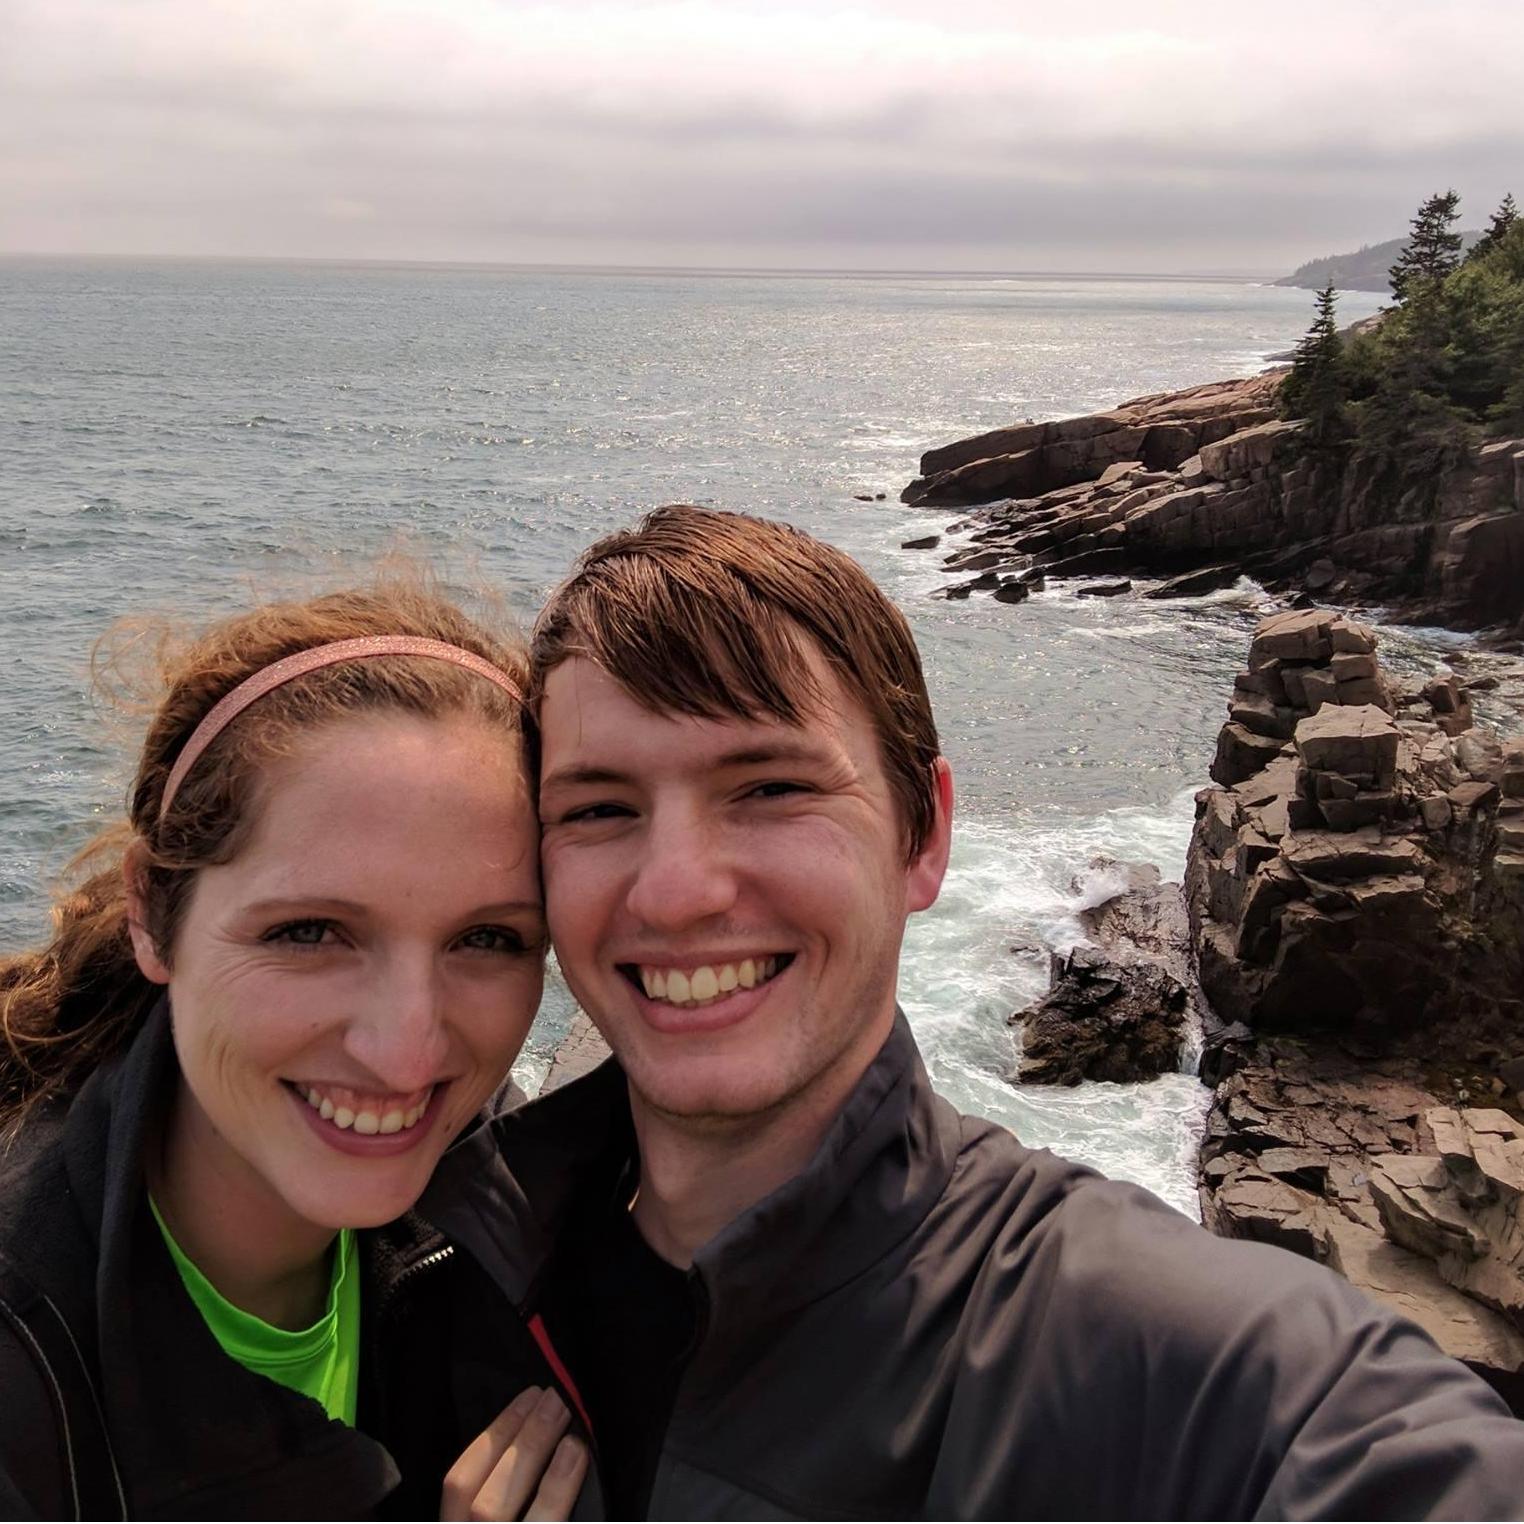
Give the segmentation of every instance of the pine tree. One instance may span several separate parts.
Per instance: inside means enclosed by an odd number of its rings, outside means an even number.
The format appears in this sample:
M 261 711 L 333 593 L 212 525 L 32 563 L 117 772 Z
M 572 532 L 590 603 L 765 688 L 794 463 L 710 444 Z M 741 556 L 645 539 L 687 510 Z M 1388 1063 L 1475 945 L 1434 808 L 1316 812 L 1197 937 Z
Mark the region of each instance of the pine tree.
M 1451 190 L 1443 194 L 1437 193 L 1426 200 L 1412 220 L 1408 244 L 1389 272 L 1393 291 L 1399 303 L 1406 302 L 1419 283 L 1442 280 L 1459 265 L 1462 245 L 1462 236 L 1452 229 L 1458 217 L 1459 194 Z
M 1432 503 L 1446 475 L 1466 460 L 1472 447 L 1472 432 L 1449 396 L 1454 376 L 1454 357 L 1449 348 L 1450 318 L 1444 288 L 1436 281 L 1416 281 L 1408 302 L 1382 326 L 1387 329 L 1385 351 L 1372 396 L 1360 407 L 1356 444 L 1369 476 L 1382 484 L 1394 499 L 1402 492 L 1415 491 Z
M 1520 219 L 1513 195 L 1509 192 L 1504 197 L 1486 230 L 1467 256 L 1468 261 L 1480 257 L 1501 243 L 1508 230 Z
M 1348 387 L 1343 358 L 1343 345 L 1335 317 L 1337 294 L 1331 280 L 1317 296 L 1313 323 L 1295 348 L 1292 369 L 1281 388 L 1282 407 L 1287 416 L 1306 420 L 1306 438 L 1314 448 L 1329 448 L 1342 442 L 1349 434 L 1347 413 Z

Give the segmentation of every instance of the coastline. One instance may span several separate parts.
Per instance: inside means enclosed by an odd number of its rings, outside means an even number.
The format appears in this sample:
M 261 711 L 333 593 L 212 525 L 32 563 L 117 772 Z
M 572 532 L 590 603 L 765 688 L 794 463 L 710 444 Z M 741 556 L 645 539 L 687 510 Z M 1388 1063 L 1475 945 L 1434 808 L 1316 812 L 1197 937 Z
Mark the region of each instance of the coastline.
M 1412 524 L 1350 519 L 1360 485 L 1335 481 L 1331 512 L 1307 501 L 1331 485 L 1300 459 L 1297 428 L 1274 414 L 1276 373 L 1134 400 L 1102 414 L 998 429 L 928 451 L 902 502 L 963 517 L 902 547 L 942 553 L 942 598 L 1024 605 L 1056 582 L 1117 603 L 1168 599 L 1174 608 L 1255 575 L 1281 597 L 1284 611 L 1261 622 L 1231 698 L 1180 885 L 1122 872 L 1118 894 L 1082 918 L 1085 941 L 1052 957 L 1048 995 L 1009 1018 L 1023 1033 L 1014 1081 L 1071 1085 L 1091 1078 L 1141 1081 L 1179 1065 L 1194 1070 L 1212 1098 L 1197 1159 L 1204 1224 L 1217 1233 L 1269 1242 L 1322 1261 L 1417 1321 L 1524 1410 L 1524 1239 L 1513 1239 L 1524 1198 L 1524 1038 L 1515 1038 L 1524 961 L 1524 738 L 1502 744 L 1473 711 L 1473 699 L 1509 732 L 1524 729 L 1524 664 L 1508 660 L 1524 633 L 1524 583 L 1480 567 L 1487 558 L 1511 569 L 1524 541 L 1524 439 L 1492 440 L 1441 489 L 1419 576 L 1399 556 L 1413 545 Z M 1470 637 L 1451 652 L 1451 667 L 1420 687 L 1388 678 L 1377 660 L 1377 635 L 1340 611 L 1389 602 L 1385 616 L 1434 623 Z M 1513 682 L 1470 668 L 1478 652 L 1518 669 Z

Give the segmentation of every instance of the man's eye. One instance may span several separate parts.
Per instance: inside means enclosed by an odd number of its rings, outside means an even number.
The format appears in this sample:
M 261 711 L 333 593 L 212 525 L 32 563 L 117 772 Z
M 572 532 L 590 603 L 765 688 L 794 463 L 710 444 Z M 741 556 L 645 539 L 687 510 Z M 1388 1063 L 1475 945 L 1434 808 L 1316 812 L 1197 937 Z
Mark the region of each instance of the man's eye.
M 521 933 L 509 927 L 488 925 L 474 928 L 461 936 L 457 945 L 469 949 L 501 954 L 518 955 L 533 949 Z
M 749 797 L 770 798 L 780 798 L 796 793 L 805 792 L 809 789 L 806 784 L 793 780 L 771 780 L 753 786 L 749 791 Z
M 613 802 L 601 802 L 569 809 L 561 817 L 561 823 L 572 823 L 620 818 L 632 816 L 634 812 L 629 806 Z
M 333 922 L 321 919 L 306 919 L 281 924 L 264 933 L 262 940 L 268 943 L 281 943 L 297 946 L 318 946 L 337 941 L 337 928 Z

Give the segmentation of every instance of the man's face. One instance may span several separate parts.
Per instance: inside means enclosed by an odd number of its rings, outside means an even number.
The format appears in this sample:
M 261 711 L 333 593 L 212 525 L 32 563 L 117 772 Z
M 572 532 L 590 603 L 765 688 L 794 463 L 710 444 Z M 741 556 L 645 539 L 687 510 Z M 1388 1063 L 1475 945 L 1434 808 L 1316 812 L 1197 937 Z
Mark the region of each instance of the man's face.
M 946 866 L 948 789 L 927 849 L 907 866 L 904 832 L 869 718 L 821 661 L 816 670 L 826 702 L 805 724 L 702 718 L 648 711 L 599 666 L 574 657 L 550 673 L 541 710 L 543 858 L 550 929 L 567 982 L 624 1065 L 637 1099 L 670 1117 L 709 1122 L 754 1117 L 824 1093 L 838 1105 L 881 1045 L 892 1023 L 899 949 L 907 915 L 934 902 Z

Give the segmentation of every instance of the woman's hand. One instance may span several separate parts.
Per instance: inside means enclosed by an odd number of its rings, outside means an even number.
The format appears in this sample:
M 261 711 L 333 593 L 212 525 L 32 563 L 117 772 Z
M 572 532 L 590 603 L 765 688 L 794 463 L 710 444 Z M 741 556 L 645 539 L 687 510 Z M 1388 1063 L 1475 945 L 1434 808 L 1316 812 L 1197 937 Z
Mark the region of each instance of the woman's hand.
M 568 1520 L 590 1463 L 587 1447 L 580 1439 L 566 1434 L 570 1413 L 554 1389 L 526 1388 L 461 1455 L 444 1480 L 441 1520 Z

